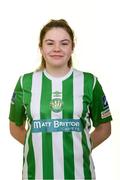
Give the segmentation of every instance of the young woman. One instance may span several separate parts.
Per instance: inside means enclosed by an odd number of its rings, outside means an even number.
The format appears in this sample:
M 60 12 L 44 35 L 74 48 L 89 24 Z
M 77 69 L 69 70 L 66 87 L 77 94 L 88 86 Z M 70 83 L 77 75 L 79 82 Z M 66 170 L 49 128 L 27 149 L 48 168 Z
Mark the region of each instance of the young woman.
M 62 19 L 58 20 L 52 20 L 45 25 L 41 31 L 39 45 L 42 56 L 42 62 L 39 70 L 31 73 L 25 74 L 19 78 L 12 97 L 9 120 L 10 118 L 10 129 L 11 135 L 24 145 L 23 174 L 23 179 L 29 180 L 44 179 L 95 179 L 95 175 L 94 166 L 91 155 L 92 150 L 110 136 L 111 132 L 111 127 L 110 122 L 112 119 L 106 98 L 98 79 L 93 74 L 82 72 L 73 68 L 72 67 L 72 54 L 75 46 L 74 39 L 74 33 L 66 21 Z M 95 128 L 93 132 L 89 134 L 91 123 Z M 29 124 L 27 130 L 25 128 L 25 123 Z

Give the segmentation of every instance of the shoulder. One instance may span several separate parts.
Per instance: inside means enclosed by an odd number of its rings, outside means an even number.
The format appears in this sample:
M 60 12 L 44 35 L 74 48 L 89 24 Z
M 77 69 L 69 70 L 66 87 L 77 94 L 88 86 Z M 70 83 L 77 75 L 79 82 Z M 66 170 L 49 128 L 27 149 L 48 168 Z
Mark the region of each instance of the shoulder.
M 28 72 L 30 73 L 26 73 L 22 75 L 21 74 L 21 78 L 28 78 L 34 75 L 32 74 L 35 72 Z
M 25 80 L 30 79 L 34 78 L 33 77 L 33 76 L 38 75 L 42 73 L 42 71 L 34 71 L 32 72 L 26 73 L 22 75 L 21 74 L 21 79 Z
M 93 89 L 95 85 L 97 80 L 97 77 L 93 74 L 89 72 L 85 72 L 75 69 L 73 69 L 74 76 L 76 77 L 80 76 L 79 77 L 81 76 L 83 79 L 85 85 L 86 83 L 89 87 L 89 85 L 92 86 Z
M 21 75 L 20 79 L 21 83 L 21 86 L 24 87 L 28 86 L 29 83 L 29 85 L 32 84 L 33 79 L 37 77 L 39 78 L 42 73 L 42 71 L 34 71 L 32 72 L 26 73 L 22 75 Z
M 94 80 L 92 79 L 97 78 L 95 75 L 89 72 L 85 72 L 75 69 L 73 69 L 73 73 L 76 75 L 79 75 L 80 77 L 80 75 L 84 77 L 85 78 L 89 79 L 90 80 Z
M 34 72 L 30 72 L 28 73 L 22 74 L 20 77 L 21 86 L 23 86 L 23 83 L 25 83 L 33 79 L 32 78 Z

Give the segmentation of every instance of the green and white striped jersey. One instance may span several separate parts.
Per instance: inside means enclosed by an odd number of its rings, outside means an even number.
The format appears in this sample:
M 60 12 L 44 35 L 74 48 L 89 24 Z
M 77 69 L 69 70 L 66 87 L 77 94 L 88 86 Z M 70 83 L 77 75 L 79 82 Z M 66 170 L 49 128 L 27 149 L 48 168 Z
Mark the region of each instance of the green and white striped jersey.
M 46 70 L 42 71 L 34 72 L 21 76 L 15 88 L 12 99 L 11 104 L 9 119 L 17 125 L 20 126 L 26 121 L 29 123 L 24 145 L 23 176 L 23 180 L 55 179 L 57 180 L 68 179 L 95 179 L 95 175 L 94 166 L 91 155 L 91 144 L 89 132 L 91 124 L 95 127 L 102 123 L 110 121 L 112 119 L 107 101 L 101 86 L 96 77 L 92 74 L 79 71 L 75 69 L 71 68 L 67 75 L 61 78 L 56 78 L 47 73 Z

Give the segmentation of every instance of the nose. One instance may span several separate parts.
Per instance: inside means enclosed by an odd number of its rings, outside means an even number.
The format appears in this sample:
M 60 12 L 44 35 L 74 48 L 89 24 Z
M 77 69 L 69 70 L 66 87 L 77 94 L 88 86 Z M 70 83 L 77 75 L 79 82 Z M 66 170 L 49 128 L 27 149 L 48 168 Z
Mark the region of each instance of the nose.
M 56 52 L 57 50 L 57 52 L 61 50 L 60 45 L 59 44 L 55 44 L 54 47 L 54 51 Z

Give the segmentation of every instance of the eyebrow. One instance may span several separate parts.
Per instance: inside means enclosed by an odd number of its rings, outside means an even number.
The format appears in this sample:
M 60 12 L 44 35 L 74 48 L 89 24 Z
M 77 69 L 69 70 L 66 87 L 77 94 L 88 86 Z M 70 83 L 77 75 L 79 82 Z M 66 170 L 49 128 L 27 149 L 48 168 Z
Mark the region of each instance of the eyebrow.
M 62 42 L 66 41 L 69 42 L 71 41 L 69 39 L 64 39 L 60 41 Z M 54 40 L 50 39 L 46 39 L 45 42 L 52 41 L 50 42 L 54 42 Z

